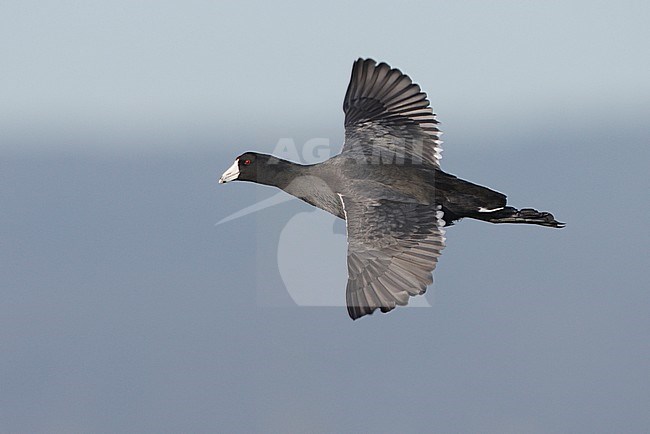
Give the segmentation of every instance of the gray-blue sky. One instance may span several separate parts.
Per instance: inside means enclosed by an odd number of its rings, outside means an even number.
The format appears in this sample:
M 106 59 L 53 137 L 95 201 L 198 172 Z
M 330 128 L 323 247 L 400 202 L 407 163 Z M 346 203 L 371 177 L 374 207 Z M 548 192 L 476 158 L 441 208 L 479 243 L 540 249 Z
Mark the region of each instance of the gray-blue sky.
M 0 5 L 0 52 L 4 61 L 0 84 L 0 296 L 0 426 L 12 432 L 136 432 L 287 431 L 586 432 L 640 432 L 649 429 L 650 283 L 647 276 L 650 83 L 647 78 L 650 7 L 644 2 L 413 2 L 407 6 L 381 2 L 327 3 L 115 2 L 6 2 Z M 449 230 L 431 299 L 433 308 L 403 309 L 351 323 L 344 309 L 292 307 L 278 269 L 277 252 L 281 231 L 292 217 L 311 208 L 295 201 L 214 228 L 214 222 L 275 192 L 249 184 L 216 185 L 216 178 L 242 150 L 271 151 L 281 138 L 291 138 L 299 145 L 314 137 L 342 141 L 342 99 L 353 59 L 368 55 L 405 70 L 428 92 L 445 130 L 444 169 L 507 193 L 513 204 L 548 209 L 569 225 L 563 231 L 464 221 Z M 306 262 L 297 254 L 296 267 L 328 267 L 331 261 Z M 330 227 L 312 227 L 325 240 L 336 236 Z

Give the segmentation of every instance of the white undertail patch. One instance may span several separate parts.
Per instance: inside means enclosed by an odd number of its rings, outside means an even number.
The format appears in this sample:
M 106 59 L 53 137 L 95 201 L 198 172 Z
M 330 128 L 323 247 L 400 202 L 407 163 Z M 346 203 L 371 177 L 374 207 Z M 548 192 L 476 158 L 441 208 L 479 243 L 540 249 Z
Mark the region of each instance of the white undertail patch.
M 478 210 L 478 212 L 491 212 L 500 210 L 504 209 L 504 207 L 500 207 L 492 209 L 488 209 L 483 207 L 480 207 Z

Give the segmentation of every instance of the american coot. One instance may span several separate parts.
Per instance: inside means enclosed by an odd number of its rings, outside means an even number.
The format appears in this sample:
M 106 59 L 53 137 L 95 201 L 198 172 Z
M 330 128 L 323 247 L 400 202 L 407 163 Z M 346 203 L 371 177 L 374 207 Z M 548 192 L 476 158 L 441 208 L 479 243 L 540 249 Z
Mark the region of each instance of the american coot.
M 358 59 L 354 64 L 343 106 L 345 114 L 345 142 L 340 154 L 318 164 L 301 165 L 264 154 L 249 152 L 240 155 L 220 179 L 220 183 L 238 180 L 274 186 L 346 221 L 348 244 L 348 278 L 346 300 L 349 315 L 353 320 L 372 313 L 377 309 L 387 313 L 398 305 L 406 305 L 410 296 L 423 294 L 432 282 L 431 274 L 444 247 L 444 228 L 465 217 L 496 223 L 524 223 L 560 228 L 565 225 L 555 220 L 552 214 L 528 208 L 520 210 L 506 205 L 506 195 L 458 178 L 441 170 L 439 164 L 441 148 L 440 131 L 426 95 L 408 76 L 384 63 L 377 63 L 370 59 Z

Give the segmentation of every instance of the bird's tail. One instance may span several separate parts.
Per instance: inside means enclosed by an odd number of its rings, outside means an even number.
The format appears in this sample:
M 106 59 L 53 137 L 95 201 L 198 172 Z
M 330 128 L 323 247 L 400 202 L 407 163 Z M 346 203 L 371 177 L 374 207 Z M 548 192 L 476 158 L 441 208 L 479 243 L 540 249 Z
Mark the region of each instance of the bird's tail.
M 473 217 L 493 223 L 516 223 L 533 224 L 556 228 L 561 228 L 565 227 L 565 223 L 557 221 L 551 213 L 547 212 L 541 212 L 531 208 L 524 208 L 520 210 L 512 207 L 504 207 L 506 208 L 490 212 L 480 213 Z

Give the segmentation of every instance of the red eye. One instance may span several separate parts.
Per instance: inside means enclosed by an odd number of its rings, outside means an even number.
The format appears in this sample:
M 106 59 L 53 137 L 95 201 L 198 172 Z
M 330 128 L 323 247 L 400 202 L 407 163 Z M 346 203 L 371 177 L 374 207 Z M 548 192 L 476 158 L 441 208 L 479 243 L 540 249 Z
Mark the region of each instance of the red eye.
M 247 159 L 243 161 L 243 165 L 245 166 L 249 166 L 251 164 L 251 160 L 249 159 Z

